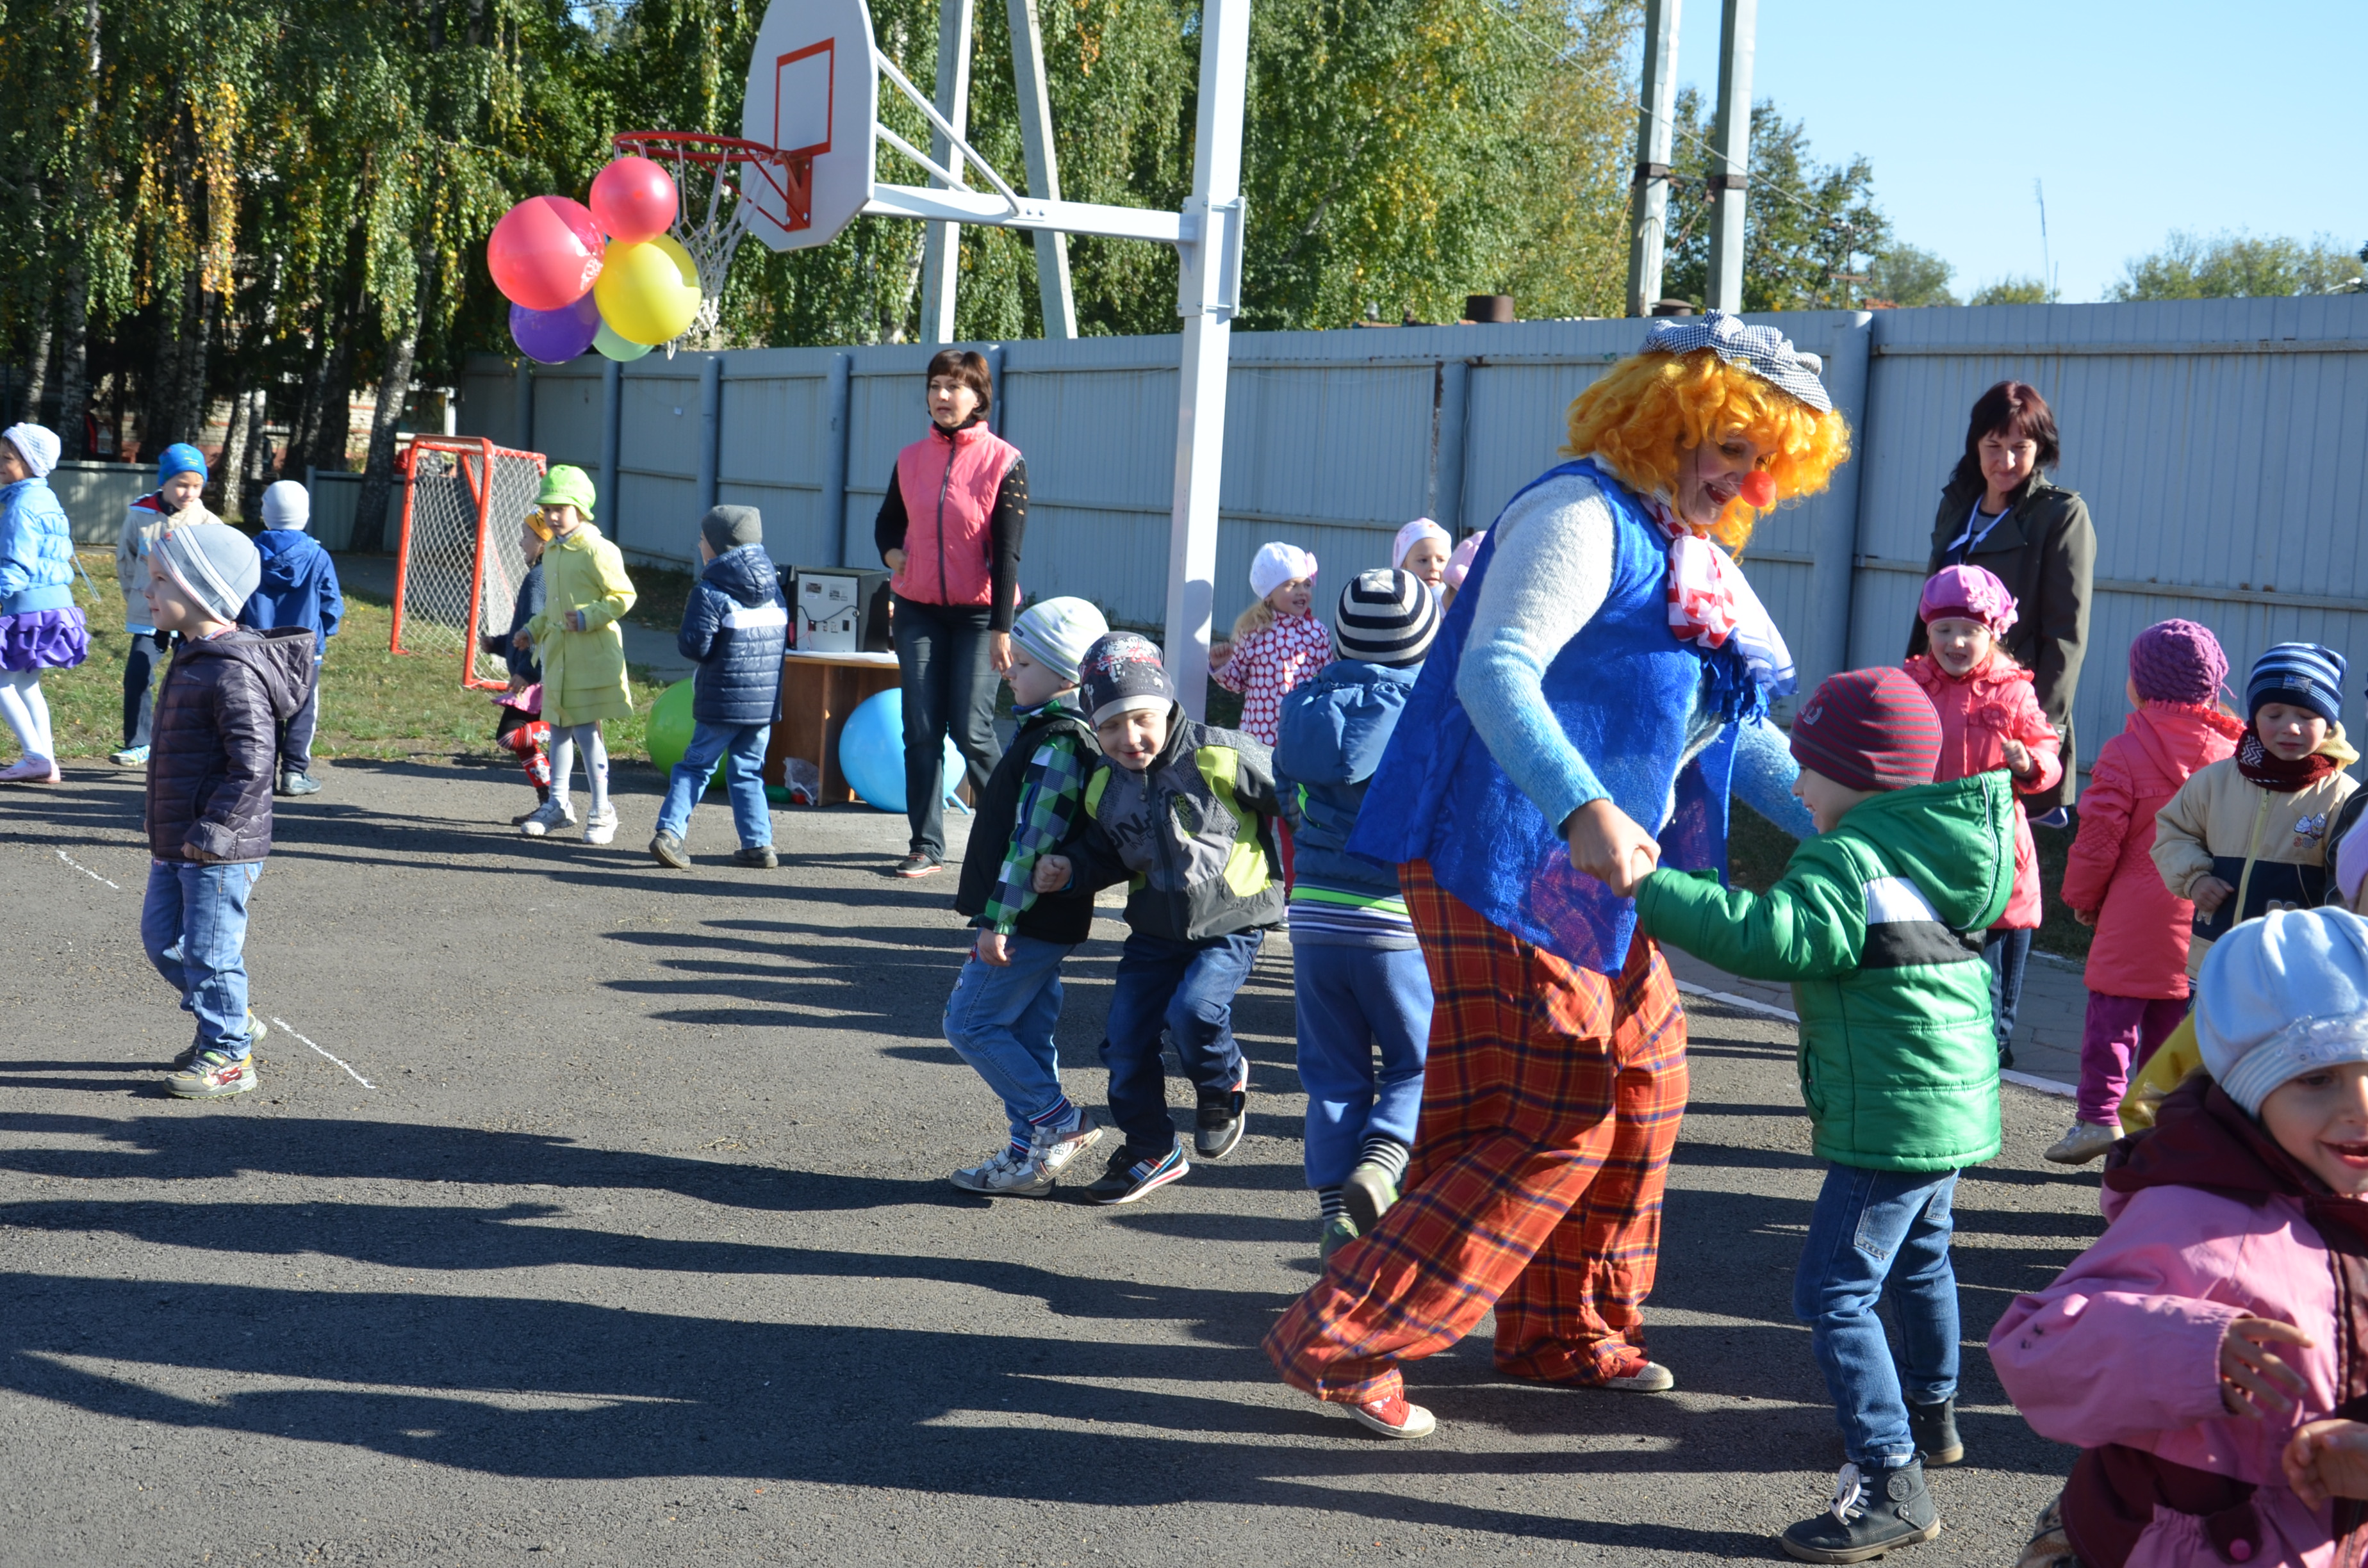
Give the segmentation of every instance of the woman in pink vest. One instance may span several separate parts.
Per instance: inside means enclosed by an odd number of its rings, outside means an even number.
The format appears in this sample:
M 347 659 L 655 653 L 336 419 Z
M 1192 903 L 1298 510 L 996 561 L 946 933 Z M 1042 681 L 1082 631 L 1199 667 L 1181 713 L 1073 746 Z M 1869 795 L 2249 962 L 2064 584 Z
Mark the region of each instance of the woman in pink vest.
M 986 426 L 992 390 L 986 360 L 975 352 L 946 348 L 929 361 L 926 379 L 932 430 L 901 452 L 875 523 L 875 542 L 893 574 L 894 639 L 901 671 L 910 848 L 894 874 L 911 879 L 940 870 L 943 858 L 942 756 L 949 732 L 966 759 L 973 792 L 982 790 L 1002 754 L 993 725 L 998 676 L 1010 666 L 1009 635 L 1018 597 L 1017 574 L 1029 499 L 1024 458 Z

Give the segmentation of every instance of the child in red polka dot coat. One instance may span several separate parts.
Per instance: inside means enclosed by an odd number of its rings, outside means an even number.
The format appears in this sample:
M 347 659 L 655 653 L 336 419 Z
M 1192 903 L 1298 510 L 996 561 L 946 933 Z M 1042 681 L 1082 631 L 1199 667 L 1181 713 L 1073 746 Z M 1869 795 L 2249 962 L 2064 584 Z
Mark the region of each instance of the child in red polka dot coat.
M 1253 560 L 1249 576 L 1257 599 L 1236 620 L 1231 641 L 1213 644 L 1210 659 L 1212 677 L 1223 688 L 1242 695 L 1243 704 L 1238 728 L 1270 747 L 1277 744 L 1281 699 L 1295 687 L 1315 676 L 1334 657 L 1330 631 L 1310 612 L 1318 562 L 1311 552 L 1282 542 L 1263 544 Z

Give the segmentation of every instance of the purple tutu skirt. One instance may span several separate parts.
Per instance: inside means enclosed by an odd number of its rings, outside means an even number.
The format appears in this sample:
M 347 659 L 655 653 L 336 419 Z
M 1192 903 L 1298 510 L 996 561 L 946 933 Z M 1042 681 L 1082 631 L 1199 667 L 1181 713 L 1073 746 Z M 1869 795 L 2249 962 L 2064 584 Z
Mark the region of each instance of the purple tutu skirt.
M 62 608 L 0 616 L 0 670 L 18 672 L 78 666 L 88 657 L 88 640 L 85 614 L 81 608 Z

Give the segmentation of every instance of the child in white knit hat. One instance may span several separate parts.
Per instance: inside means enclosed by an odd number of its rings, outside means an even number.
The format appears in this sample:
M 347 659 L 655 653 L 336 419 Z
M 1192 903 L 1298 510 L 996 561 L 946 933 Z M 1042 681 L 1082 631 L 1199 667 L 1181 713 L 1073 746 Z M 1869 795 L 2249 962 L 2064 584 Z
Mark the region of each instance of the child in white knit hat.
M 0 717 L 16 734 L 24 751 L 18 761 L 0 770 L 0 782 L 53 784 L 61 781 L 51 717 L 39 680 L 43 670 L 76 667 L 87 657 L 85 613 L 75 602 L 72 588 L 74 557 L 68 517 L 47 481 L 60 452 L 59 437 L 43 426 L 20 423 L 0 433 Z
M 1109 627 L 1099 610 L 1081 598 L 1043 599 L 1018 617 L 1012 628 L 1012 665 L 1006 673 L 1019 728 L 979 798 L 954 904 L 976 929 L 973 946 L 947 1005 L 943 1028 L 949 1041 L 1002 1098 L 1008 1122 L 1008 1142 L 982 1164 L 952 1173 L 955 1187 L 988 1196 L 1040 1197 L 1051 1193 L 1062 1170 L 1101 1136 L 1061 1089 L 1054 1031 L 1062 1003 L 1059 965 L 1089 933 L 1094 908 L 1091 890 L 1039 894 L 1032 882 L 1039 858 L 1059 852 L 1083 826 L 1085 784 L 1101 753 L 1076 696 L 1080 660 Z
M 1398 530 L 1393 542 L 1392 567 L 1413 574 L 1438 597 L 1445 587 L 1447 567 L 1455 547 L 1451 533 L 1434 520 L 1426 517 L 1408 522 Z
M 1211 677 L 1221 687 L 1244 697 L 1239 729 L 1270 747 L 1277 742 L 1281 697 L 1332 660 L 1332 643 L 1328 629 L 1312 614 L 1314 581 L 1319 567 L 1313 553 L 1283 542 L 1268 542 L 1255 555 L 1248 576 L 1257 600 L 1237 618 L 1231 640 L 1213 643 L 1210 654 Z

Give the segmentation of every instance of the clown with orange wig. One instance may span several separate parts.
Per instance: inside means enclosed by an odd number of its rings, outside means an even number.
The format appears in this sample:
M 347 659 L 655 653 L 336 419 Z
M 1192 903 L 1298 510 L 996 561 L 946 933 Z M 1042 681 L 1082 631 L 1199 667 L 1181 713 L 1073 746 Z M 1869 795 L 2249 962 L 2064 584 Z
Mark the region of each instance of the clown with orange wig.
M 1730 792 L 1802 837 L 1815 829 L 1790 789 L 1798 771 L 1766 708 L 1794 685 L 1786 644 L 1732 560 L 1760 510 L 1821 490 L 1848 454 L 1849 432 L 1817 378 L 1821 365 L 1774 331 L 1717 312 L 1663 324 L 1570 405 L 1567 460 L 1515 494 L 1486 535 L 1371 787 L 1349 850 L 1397 868 L 1437 996 L 1423 1105 L 1404 1195 L 1361 1238 L 1335 1251 L 1319 1282 L 1289 1308 L 1264 1342 L 1282 1378 L 1389 1437 L 1422 1437 L 1436 1424 L 1406 1398 L 1398 1364 L 1445 1349 L 1496 1310 L 1496 1366 L 1508 1375 L 1573 1388 L 1649 1392 L 1672 1388 L 1674 1375 L 1645 1356 L 1640 1312 L 1656 1274 L 1661 1191 L 1688 1093 L 1684 1015 L 1658 947 L 1636 931 L 1633 889 L 1657 866 L 1723 871 Z

